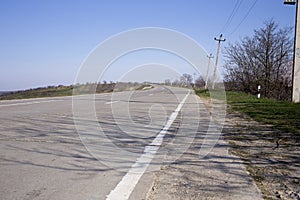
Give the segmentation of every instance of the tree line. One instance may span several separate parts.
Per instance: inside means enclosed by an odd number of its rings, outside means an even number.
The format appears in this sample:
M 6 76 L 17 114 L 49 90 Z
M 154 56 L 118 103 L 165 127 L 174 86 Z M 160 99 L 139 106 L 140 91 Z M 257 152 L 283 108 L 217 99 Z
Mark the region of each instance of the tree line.
M 204 87 L 205 83 L 205 82 L 202 76 L 197 77 L 196 80 L 193 80 L 193 76 L 189 74 L 185 73 L 186 74 L 183 74 L 179 77 L 178 78 L 173 80 L 169 79 L 166 79 L 164 83 L 165 85 L 181 87 L 194 87 L 199 88 Z

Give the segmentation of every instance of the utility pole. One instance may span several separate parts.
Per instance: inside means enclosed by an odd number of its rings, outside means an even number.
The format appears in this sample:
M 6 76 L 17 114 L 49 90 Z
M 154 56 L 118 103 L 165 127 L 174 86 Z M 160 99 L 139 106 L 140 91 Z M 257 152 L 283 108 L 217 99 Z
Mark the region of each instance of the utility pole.
M 220 49 L 221 42 L 223 42 L 227 39 L 222 39 L 222 34 L 220 34 L 219 38 L 214 38 L 214 40 L 218 41 L 218 47 L 216 56 L 216 60 L 213 74 L 213 78 L 212 89 L 213 89 L 215 88 L 216 74 L 218 62 L 218 60 Z
M 196 73 L 195 72 L 193 73 L 194 77 L 194 89 L 196 85 L 196 80 L 195 76 L 196 78 Z
M 211 58 L 213 58 L 212 54 L 208 55 L 210 56 L 206 56 L 209 58 L 208 62 L 208 66 L 206 75 L 205 84 L 205 89 L 208 89 L 208 77 L 210 68 Z
M 299 2 L 295 0 L 285 0 L 284 3 L 284 4 L 295 5 L 296 3 L 296 11 L 295 28 L 294 51 L 293 70 L 293 82 L 292 101 L 295 102 L 300 102 L 300 13 Z

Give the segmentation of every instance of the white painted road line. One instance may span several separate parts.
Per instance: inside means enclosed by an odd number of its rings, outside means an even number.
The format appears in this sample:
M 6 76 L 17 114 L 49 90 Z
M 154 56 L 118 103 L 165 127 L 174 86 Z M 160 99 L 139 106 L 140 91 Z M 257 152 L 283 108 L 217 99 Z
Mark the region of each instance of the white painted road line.
M 163 128 L 150 145 L 146 146 L 143 153 L 132 166 L 131 168 L 118 184 L 110 193 L 107 197 L 106 200 L 127 200 L 130 196 L 136 185 L 144 173 L 163 142 L 163 139 L 168 130 L 176 118 L 178 114 L 185 102 L 190 93 L 190 91 L 189 91 L 173 113 L 170 115 L 169 119 Z
M 106 104 L 111 104 L 119 102 L 120 101 L 111 101 L 109 102 L 104 103 Z
M 28 105 L 33 104 L 46 103 L 55 101 L 59 101 L 57 100 L 47 100 L 45 101 L 40 101 L 26 102 L 21 103 L 7 104 L 0 105 L 0 107 L 17 106 L 20 105 Z

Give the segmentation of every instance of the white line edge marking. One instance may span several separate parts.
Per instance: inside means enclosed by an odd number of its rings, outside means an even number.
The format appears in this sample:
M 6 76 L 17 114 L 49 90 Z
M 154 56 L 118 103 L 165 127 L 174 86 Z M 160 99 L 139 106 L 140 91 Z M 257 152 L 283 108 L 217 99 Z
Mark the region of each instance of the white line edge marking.
M 111 101 L 109 102 L 104 103 L 106 104 L 111 104 L 119 102 L 120 101 Z
M 59 101 L 57 100 L 46 100 L 44 101 L 40 101 L 26 102 L 21 103 L 7 104 L 0 105 L 0 107 L 14 106 L 23 105 L 37 104 L 42 103 L 46 103 L 55 101 Z
M 176 118 L 178 114 L 190 93 L 190 91 L 189 91 L 184 98 L 180 103 L 176 109 L 170 116 L 167 122 L 163 128 L 152 142 L 151 144 L 145 147 L 144 152 L 137 160 L 132 166 L 131 168 L 118 184 L 110 193 L 107 197 L 106 200 L 127 200 L 130 196 L 136 185 L 146 170 L 152 160 L 154 156 L 157 152 L 161 145 L 164 137 L 170 127 Z

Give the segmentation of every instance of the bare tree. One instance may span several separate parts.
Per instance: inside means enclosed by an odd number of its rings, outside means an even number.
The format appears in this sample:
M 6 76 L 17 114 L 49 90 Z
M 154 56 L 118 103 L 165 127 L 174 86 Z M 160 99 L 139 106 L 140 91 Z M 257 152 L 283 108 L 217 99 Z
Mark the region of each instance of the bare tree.
M 263 96 L 271 98 L 286 100 L 290 99 L 291 95 L 292 67 L 292 57 L 293 43 L 291 38 L 292 28 L 278 28 L 278 25 L 272 20 L 265 22 L 264 27 L 254 31 L 254 35 L 250 37 L 244 37 L 241 41 L 234 44 L 230 44 L 225 50 L 225 55 L 227 59 L 224 67 L 226 71 L 225 74 L 226 89 L 242 91 L 249 93 L 256 94 L 258 85 L 261 85 L 261 91 Z
M 199 76 L 195 81 L 195 87 L 198 88 L 206 86 L 205 85 L 205 81 L 202 76 Z
M 175 79 L 172 83 L 173 86 L 180 86 L 180 81 L 177 79 Z
M 171 80 L 169 79 L 165 79 L 165 85 L 171 85 Z
M 192 75 L 188 74 L 183 74 L 181 78 L 180 79 L 182 80 L 180 81 L 184 83 L 184 85 L 192 85 L 193 80 Z

